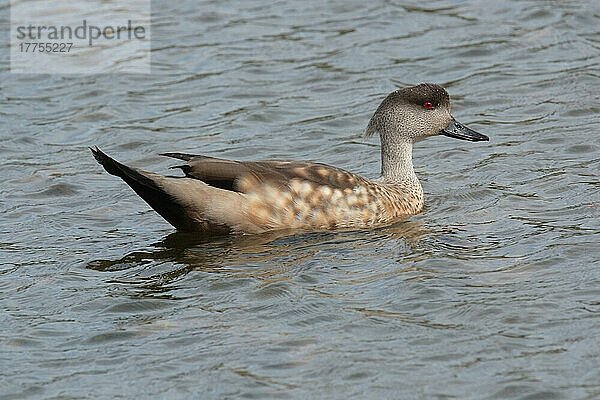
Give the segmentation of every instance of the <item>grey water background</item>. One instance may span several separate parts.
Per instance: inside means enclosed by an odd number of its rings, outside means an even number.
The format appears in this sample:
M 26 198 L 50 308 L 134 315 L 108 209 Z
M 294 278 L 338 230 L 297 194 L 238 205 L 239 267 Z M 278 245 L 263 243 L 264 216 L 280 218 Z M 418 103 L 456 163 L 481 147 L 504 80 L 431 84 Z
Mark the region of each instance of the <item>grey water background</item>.
M 600 398 L 600 350 L 599 89 L 600 3 L 591 1 L 279 1 L 153 1 L 153 71 L 151 75 L 18 75 L 9 73 L 8 44 L 3 39 L 0 63 L 0 398 L 205 398 L 587 399 Z M 385 94 L 396 87 L 426 81 L 442 83 L 452 95 L 455 118 L 492 138 L 488 143 L 469 143 L 439 136 L 417 144 L 414 163 L 425 190 L 425 212 L 391 228 L 353 232 L 205 239 L 178 234 L 118 179 L 103 172 L 86 148 L 95 144 L 120 161 L 165 174 L 174 163 L 156 154 L 165 151 L 186 151 L 236 159 L 283 158 L 318 160 L 374 177 L 380 168 L 378 142 L 361 138 L 369 117 Z M 0 22 L 8 30 L 9 4 L 1 3 Z

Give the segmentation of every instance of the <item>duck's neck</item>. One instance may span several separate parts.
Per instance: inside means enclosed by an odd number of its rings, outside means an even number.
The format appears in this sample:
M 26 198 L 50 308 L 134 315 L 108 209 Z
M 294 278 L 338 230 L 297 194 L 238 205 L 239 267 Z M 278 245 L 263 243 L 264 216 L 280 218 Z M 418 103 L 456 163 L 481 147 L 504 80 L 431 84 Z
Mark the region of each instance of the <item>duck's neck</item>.
M 409 140 L 394 141 L 382 140 L 381 143 L 382 166 L 381 173 L 381 181 L 388 183 L 401 185 L 407 187 L 413 187 L 422 193 L 422 188 L 413 168 L 412 155 L 413 143 Z

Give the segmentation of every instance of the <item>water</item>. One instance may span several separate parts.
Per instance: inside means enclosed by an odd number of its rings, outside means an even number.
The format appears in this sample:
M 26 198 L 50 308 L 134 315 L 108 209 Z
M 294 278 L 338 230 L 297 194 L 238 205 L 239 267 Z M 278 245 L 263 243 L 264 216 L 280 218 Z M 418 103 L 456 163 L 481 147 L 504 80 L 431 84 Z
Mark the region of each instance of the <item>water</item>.
M 0 398 L 286 398 L 591 399 L 600 397 L 600 235 L 599 200 L 599 3 L 590 1 L 444 2 L 351 1 L 307 2 L 253 0 L 154 2 L 153 7 L 153 74 L 149 75 L 40 76 L 8 74 L 8 57 L 0 57 L 0 208 L 0 322 Z M 165 173 L 172 162 L 156 155 L 162 151 L 188 151 L 238 159 L 287 158 L 318 160 L 374 177 L 379 169 L 378 143 L 360 136 L 381 98 L 395 87 L 424 81 L 441 82 L 452 95 L 456 119 L 491 137 L 490 143 L 471 143 L 439 137 L 418 144 L 414 161 L 425 190 L 426 208 L 422 214 L 394 227 L 367 231 L 203 240 L 177 233 L 119 180 L 103 172 L 86 148 L 91 144 L 134 166 Z M 0 5 L 2 26 L 8 23 L 8 6 Z

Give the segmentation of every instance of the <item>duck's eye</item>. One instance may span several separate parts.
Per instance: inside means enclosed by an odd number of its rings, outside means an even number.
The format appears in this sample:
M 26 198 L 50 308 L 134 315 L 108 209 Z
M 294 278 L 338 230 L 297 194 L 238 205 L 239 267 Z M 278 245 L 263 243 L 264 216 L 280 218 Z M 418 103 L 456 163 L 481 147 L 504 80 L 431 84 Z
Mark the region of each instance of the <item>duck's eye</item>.
M 425 103 L 424 101 L 423 107 L 426 109 L 433 109 L 434 107 L 433 103 L 428 101 L 426 101 Z

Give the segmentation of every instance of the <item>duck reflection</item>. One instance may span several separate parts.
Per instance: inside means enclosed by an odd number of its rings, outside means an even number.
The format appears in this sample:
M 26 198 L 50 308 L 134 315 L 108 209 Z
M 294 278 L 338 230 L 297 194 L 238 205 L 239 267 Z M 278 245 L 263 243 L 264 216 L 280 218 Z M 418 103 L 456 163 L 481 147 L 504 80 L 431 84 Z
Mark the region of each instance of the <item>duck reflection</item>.
M 338 248 L 340 257 L 346 250 L 372 247 L 383 241 L 397 241 L 399 247 L 411 249 L 418 245 L 421 238 L 428 233 L 419 220 L 411 220 L 402 222 L 383 229 L 366 231 L 349 231 L 300 233 L 294 232 L 274 232 L 258 235 L 228 236 L 200 236 L 196 233 L 176 232 L 168 235 L 160 241 L 151 245 L 148 249 L 133 251 L 120 258 L 111 260 L 100 259 L 89 262 L 87 268 L 103 272 L 123 272 L 123 276 L 113 279 L 114 282 L 141 285 L 150 290 L 159 290 L 165 286 L 180 279 L 192 271 L 233 275 L 237 278 L 255 278 L 268 283 L 281 280 L 294 274 L 295 269 L 307 267 L 305 261 L 315 257 L 318 252 L 327 251 L 336 254 Z

